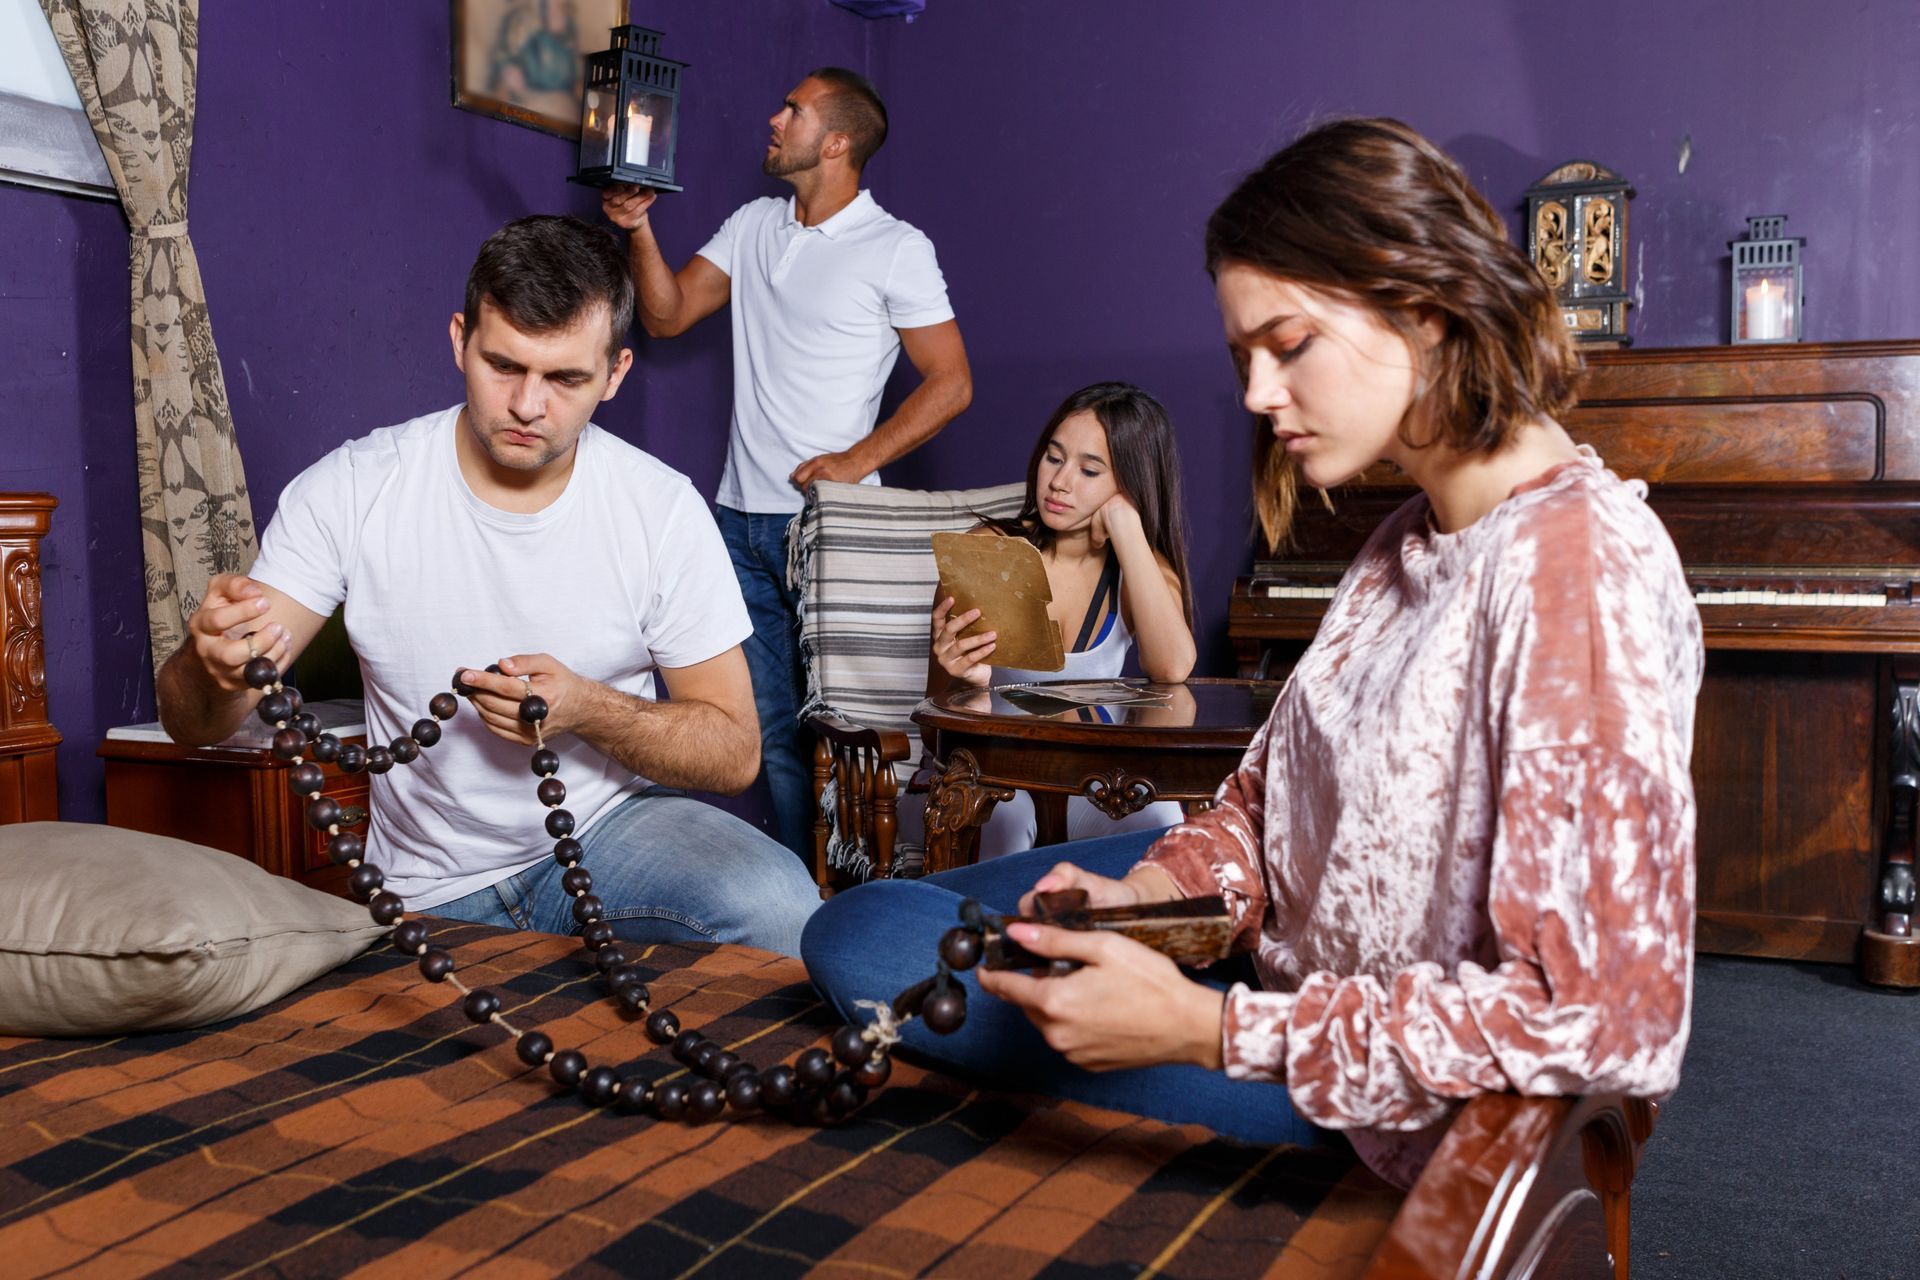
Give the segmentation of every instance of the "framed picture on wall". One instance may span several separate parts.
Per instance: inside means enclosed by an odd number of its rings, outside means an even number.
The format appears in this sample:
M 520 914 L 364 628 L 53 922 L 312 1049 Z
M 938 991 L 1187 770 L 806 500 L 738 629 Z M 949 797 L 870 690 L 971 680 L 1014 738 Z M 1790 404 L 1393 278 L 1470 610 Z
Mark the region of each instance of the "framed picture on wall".
M 567 138 L 579 138 L 584 55 L 608 47 L 610 28 L 625 22 L 625 0 L 451 0 L 452 101 L 455 106 Z

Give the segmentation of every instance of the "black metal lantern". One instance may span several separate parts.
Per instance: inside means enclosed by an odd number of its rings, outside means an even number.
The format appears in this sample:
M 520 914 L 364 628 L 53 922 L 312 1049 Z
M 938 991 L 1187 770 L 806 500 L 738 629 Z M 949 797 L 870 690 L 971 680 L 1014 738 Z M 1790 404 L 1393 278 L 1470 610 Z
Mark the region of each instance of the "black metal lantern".
M 626 182 L 665 191 L 682 191 L 674 181 L 681 71 L 688 65 L 658 56 L 662 33 L 628 24 L 612 28 L 612 41 L 608 50 L 587 54 L 578 171 L 573 180 L 594 187 Z
M 1735 344 L 1788 343 L 1802 341 L 1804 301 L 1801 249 L 1805 239 L 1783 236 L 1784 215 L 1749 217 L 1747 240 L 1728 242 L 1732 255 L 1731 341 Z
M 1529 255 L 1553 291 L 1569 329 L 1580 342 L 1627 345 L 1626 312 L 1632 302 L 1626 290 L 1628 201 L 1635 193 L 1624 177 L 1596 163 L 1580 161 L 1559 166 L 1526 192 Z

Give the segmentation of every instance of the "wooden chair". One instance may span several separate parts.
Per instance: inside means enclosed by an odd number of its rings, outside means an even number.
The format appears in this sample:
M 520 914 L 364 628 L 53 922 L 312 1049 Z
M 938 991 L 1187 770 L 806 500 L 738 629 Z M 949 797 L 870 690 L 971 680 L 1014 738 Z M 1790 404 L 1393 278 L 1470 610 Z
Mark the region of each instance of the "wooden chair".
M 809 692 L 800 717 L 815 733 L 815 874 L 824 893 L 840 883 L 919 872 L 920 849 L 898 847 L 895 818 L 897 797 L 909 781 L 920 757 L 920 742 L 910 714 L 923 698 L 930 640 L 930 613 L 938 577 L 930 541 L 932 533 L 970 529 L 984 516 L 1005 518 L 1017 513 L 1025 492 L 1021 483 L 971 490 L 927 491 L 823 482 L 813 485 L 790 537 L 789 579 L 801 596 L 800 646 Z

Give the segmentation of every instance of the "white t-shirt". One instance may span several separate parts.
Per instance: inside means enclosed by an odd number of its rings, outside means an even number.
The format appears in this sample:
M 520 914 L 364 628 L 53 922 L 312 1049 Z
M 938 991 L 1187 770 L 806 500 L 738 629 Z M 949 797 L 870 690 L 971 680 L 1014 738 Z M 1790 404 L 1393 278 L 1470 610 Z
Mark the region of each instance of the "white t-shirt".
M 845 450 L 872 431 L 884 387 L 901 348 L 897 330 L 940 324 L 954 317 L 933 247 L 925 234 L 887 213 L 864 190 L 845 208 L 815 227 L 802 227 L 795 217 L 793 198 L 768 197 L 745 204 L 729 217 L 699 254 L 730 277 L 734 392 L 728 455 L 717 498 L 721 505 L 752 513 L 798 512 L 804 496 L 788 482 L 793 471 L 810 457 Z
M 712 513 L 685 477 L 594 425 L 585 427 L 567 489 L 546 508 L 532 515 L 503 512 L 479 500 L 459 472 L 455 449 L 459 406 L 378 431 L 335 449 L 288 484 L 250 574 L 319 614 L 328 615 L 345 599 L 347 631 L 363 672 L 370 744 L 404 736 L 461 668 L 481 669 L 505 656 L 546 652 L 580 675 L 633 695 L 653 697 L 655 666 L 682 667 L 711 659 L 742 641 L 752 629 Z M 454 900 L 536 863 L 551 851 L 528 748 L 492 735 L 465 701 L 436 746 L 374 780 L 368 856 L 410 908 L 423 909 Z M 647 782 L 571 734 L 548 741 L 560 757 L 566 804 L 583 830 Z

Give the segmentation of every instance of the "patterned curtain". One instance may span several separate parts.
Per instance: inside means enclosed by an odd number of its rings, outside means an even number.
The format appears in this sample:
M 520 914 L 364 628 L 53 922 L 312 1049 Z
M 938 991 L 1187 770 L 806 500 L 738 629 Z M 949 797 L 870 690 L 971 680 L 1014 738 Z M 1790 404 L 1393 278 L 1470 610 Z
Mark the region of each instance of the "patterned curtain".
M 99 141 L 131 229 L 131 330 L 137 461 L 152 655 L 156 671 L 180 644 L 212 574 L 245 570 L 258 550 L 251 508 L 195 252 L 187 233 L 188 179 L 195 105 L 199 0 L 40 0 Z

